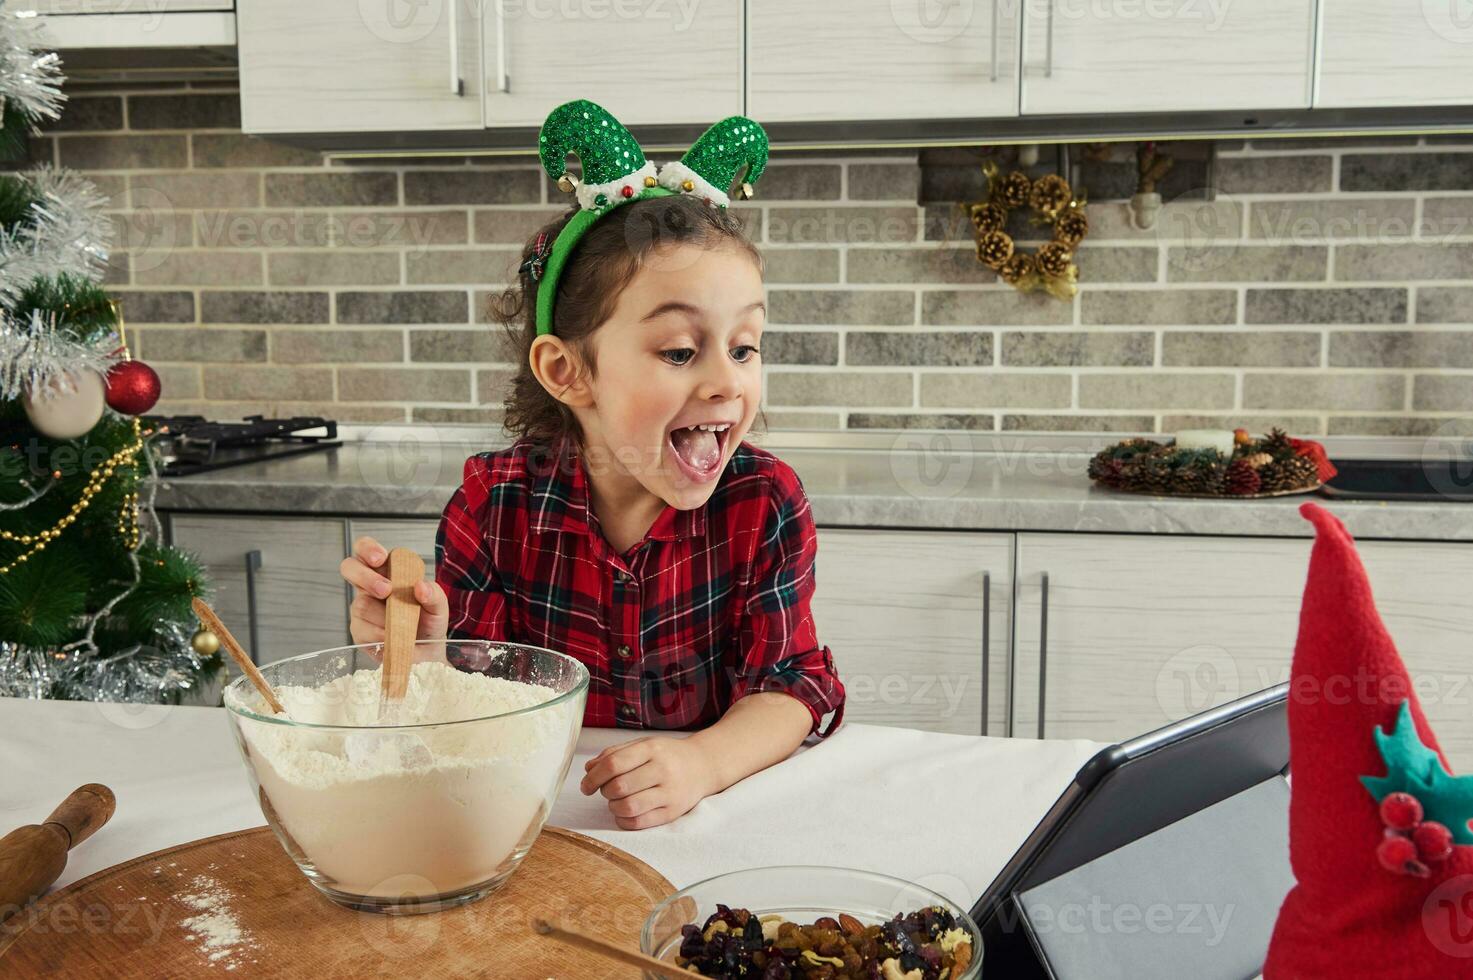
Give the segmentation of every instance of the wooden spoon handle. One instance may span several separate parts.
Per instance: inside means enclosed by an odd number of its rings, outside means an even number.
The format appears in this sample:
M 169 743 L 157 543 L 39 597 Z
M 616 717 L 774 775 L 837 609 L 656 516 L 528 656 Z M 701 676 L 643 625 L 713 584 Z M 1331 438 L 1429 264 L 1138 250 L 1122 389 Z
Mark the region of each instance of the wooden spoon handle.
M 413 663 L 418 624 L 421 607 L 414 594 L 415 586 L 424 579 L 425 567 L 422 559 L 413 550 L 401 547 L 390 550 L 387 561 L 392 590 L 386 601 L 385 637 L 383 653 L 382 695 L 397 702 L 406 696 L 410 669 Z
M 246 652 L 207 603 L 197 596 L 192 602 L 192 608 L 196 615 L 205 626 L 214 632 L 237 665 L 247 676 L 269 705 L 273 713 L 280 714 L 286 711 L 275 695 L 269 684 Z
M 100 784 L 85 784 L 72 792 L 47 818 L 45 823 L 58 825 L 68 834 L 70 848 L 75 847 L 87 839 L 114 814 L 116 806 L 115 796 L 109 788 Z
M 676 978 L 702 975 L 672 963 L 656 959 L 637 950 L 590 935 L 571 927 L 558 925 L 541 918 L 535 918 L 532 924 L 537 933 L 629 965 L 642 968 L 657 977 Z

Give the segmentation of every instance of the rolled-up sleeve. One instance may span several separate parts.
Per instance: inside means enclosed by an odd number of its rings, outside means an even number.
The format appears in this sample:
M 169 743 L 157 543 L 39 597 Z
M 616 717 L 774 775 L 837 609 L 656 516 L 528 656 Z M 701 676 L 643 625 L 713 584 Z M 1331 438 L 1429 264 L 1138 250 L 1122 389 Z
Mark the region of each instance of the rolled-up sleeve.
M 489 481 L 485 464 L 473 456 L 465 465 L 463 482 L 446 505 L 437 533 L 435 578 L 447 596 L 449 609 L 448 638 L 509 642 L 509 622 L 507 600 L 498 575 L 487 532 Z
M 814 591 L 817 537 L 808 500 L 796 475 L 784 467 L 775 481 L 764 526 L 756 539 L 750 591 L 745 605 L 740 646 L 743 659 L 735 674 L 732 701 L 757 692 L 783 692 L 803 703 L 813 717 L 810 732 L 824 738 L 842 722 L 845 693 L 828 647 L 819 644 L 809 602 Z M 820 730 L 823 717 L 833 713 L 828 726 Z

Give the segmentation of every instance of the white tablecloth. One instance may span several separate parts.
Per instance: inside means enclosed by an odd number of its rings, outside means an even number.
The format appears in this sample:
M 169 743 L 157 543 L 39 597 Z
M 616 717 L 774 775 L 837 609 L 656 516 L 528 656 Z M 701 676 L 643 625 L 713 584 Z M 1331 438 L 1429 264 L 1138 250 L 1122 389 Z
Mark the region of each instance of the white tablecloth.
M 968 908 L 1099 744 L 1090 742 L 993 739 L 846 723 L 835 735 L 703 802 L 681 819 L 662 827 L 633 832 L 617 830 L 601 796 L 583 797 L 576 788 L 585 761 L 605 746 L 633 737 L 627 730 L 585 729 L 567 782 L 549 822 L 606 841 L 645 861 L 679 887 L 725 871 L 771 864 L 826 864 L 865 868 L 922 883 Z M 117 812 L 109 824 L 73 851 L 58 887 L 123 860 L 198 838 L 264 824 L 222 709 L 0 699 L 0 835 L 19 825 L 40 822 L 71 790 L 88 781 L 105 783 L 117 794 Z

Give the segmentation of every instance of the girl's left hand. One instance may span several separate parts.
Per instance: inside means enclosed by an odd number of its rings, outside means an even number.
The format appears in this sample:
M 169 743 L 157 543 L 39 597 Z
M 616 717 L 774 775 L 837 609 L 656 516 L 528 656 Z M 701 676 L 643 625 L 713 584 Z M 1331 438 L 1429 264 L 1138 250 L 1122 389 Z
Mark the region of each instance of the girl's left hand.
M 620 830 L 639 830 L 670 822 L 689 811 L 701 800 L 713 792 L 711 770 L 702 748 L 688 739 L 654 735 L 607 748 L 586 763 L 580 790 L 585 795 L 602 792 Z

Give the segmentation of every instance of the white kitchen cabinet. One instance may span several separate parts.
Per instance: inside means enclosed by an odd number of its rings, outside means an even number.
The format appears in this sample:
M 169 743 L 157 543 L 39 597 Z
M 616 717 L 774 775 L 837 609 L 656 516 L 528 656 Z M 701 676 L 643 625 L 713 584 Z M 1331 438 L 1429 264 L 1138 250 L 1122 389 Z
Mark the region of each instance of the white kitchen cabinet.
M 1311 544 L 1309 539 L 1221 538 L 1141 535 L 1019 534 L 1016 642 L 1017 735 L 1036 737 L 1042 700 L 1045 738 L 1079 737 L 1110 741 L 1142 733 L 1240 696 L 1288 680 Z M 1466 643 L 1473 626 L 1473 545 L 1453 543 L 1358 541 L 1382 616 L 1412 674 L 1418 694 L 1455 768 L 1473 772 L 1473 656 Z
M 1024 4 L 1021 114 L 1034 115 L 1232 110 L 1301 109 L 1310 106 L 1314 4 L 1311 0 L 1122 0 L 1110 3 L 1088 3 L 1077 0 L 1041 0 Z
M 1019 5 L 997 0 L 938 4 L 931 0 L 748 0 L 748 115 L 765 123 L 794 121 L 1009 117 L 1017 115 L 1017 56 Z
M 259 664 L 348 643 L 346 589 L 338 568 L 344 553 L 345 522 L 335 518 L 298 518 L 175 513 L 170 519 L 172 543 L 201 557 L 216 592 L 210 603 L 225 624 Z
M 475 129 L 481 128 L 480 0 L 431 0 L 419 3 L 367 3 L 356 0 L 239 0 L 237 14 L 242 126 L 245 133 L 276 133 Z
M 32 11 L 42 14 L 112 16 L 133 11 L 153 16 L 182 12 L 213 11 L 228 11 L 233 9 L 235 0 L 151 0 L 146 4 L 131 5 L 113 0 L 10 0 L 6 7 L 13 11 Z
M 1004 735 L 1012 564 L 1012 534 L 848 530 L 820 528 L 815 593 L 811 607 L 820 642 L 830 647 L 847 693 L 846 720 L 974 735 L 984 732 L 983 689 L 987 677 L 986 732 Z
M 488 127 L 541 125 L 552 108 L 574 98 L 592 98 L 627 125 L 662 123 L 709 124 L 743 111 L 743 3 L 727 0 L 708 3 L 540 3 L 523 0 L 483 0 L 482 29 L 484 60 L 484 124 Z
M 1429 105 L 1457 105 L 1473 103 L 1473 9 L 1456 0 L 1407 5 L 1375 0 L 1319 0 L 1318 77 L 1313 105 L 1324 108 Z

